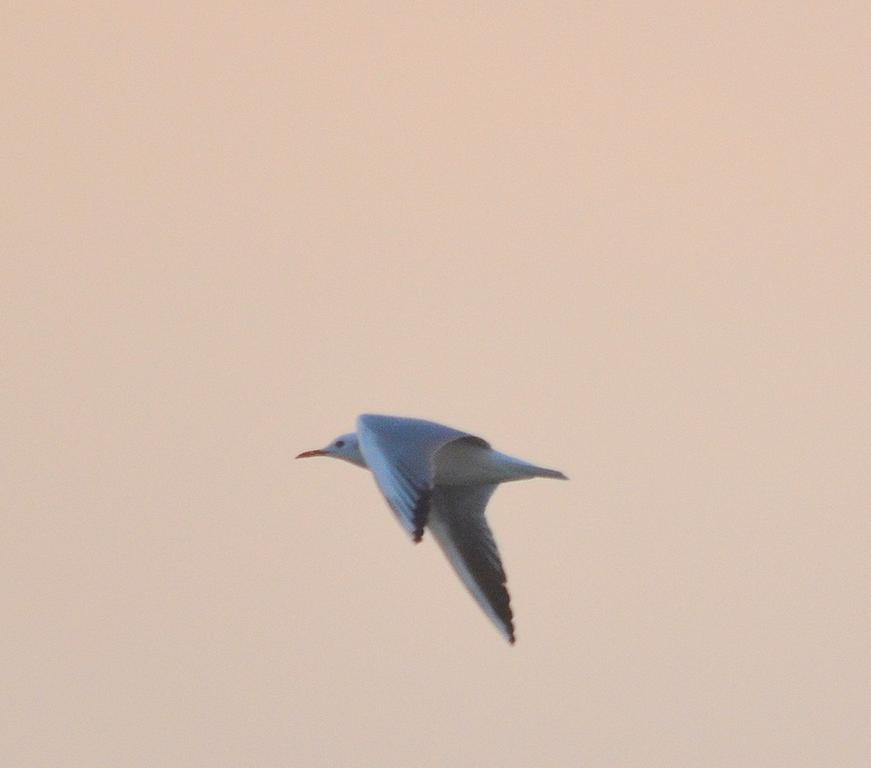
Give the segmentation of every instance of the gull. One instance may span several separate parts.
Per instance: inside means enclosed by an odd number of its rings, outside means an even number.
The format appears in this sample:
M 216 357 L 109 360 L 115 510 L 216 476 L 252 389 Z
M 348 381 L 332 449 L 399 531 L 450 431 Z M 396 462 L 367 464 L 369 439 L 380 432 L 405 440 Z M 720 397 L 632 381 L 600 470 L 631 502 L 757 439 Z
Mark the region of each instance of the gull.
M 489 443 L 477 436 L 433 422 L 414 418 L 365 414 L 358 417 L 356 432 L 340 435 L 323 448 L 300 453 L 296 458 L 323 456 L 340 459 L 371 471 L 379 488 L 400 523 L 415 543 L 422 539 L 425 528 L 429 529 L 466 588 L 510 644 L 515 642 L 513 618 L 505 573 L 496 544 L 485 517 L 486 504 L 500 483 L 537 477 L 568 479 L 562 472 L 537 466 L 492 449 Z

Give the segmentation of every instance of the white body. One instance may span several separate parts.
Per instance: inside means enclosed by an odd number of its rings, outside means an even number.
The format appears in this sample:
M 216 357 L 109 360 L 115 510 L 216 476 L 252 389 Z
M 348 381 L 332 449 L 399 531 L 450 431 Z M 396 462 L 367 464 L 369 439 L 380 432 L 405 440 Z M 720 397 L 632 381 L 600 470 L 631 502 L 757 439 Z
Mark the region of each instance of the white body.
M 439 449 L 435 456 L 435 470 L 434 481 L 436 485 L 468 485 L 498 483 L 531 478 L 538 476 L 555 476 L 552 470 L 544 470 L 503 453 L 472 443 L 455 440 Z

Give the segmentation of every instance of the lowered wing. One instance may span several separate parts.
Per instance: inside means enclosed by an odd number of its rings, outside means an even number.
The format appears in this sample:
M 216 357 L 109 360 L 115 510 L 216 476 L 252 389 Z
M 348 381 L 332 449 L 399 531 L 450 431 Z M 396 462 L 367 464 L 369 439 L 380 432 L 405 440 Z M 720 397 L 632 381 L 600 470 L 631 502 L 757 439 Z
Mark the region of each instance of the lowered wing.
M 434 489 L 429 520 L 429 529 L 466 587 L 487 615 L 509 642 L 513 644 L 515 639 L 510 598 L 506 585 L 506 577 L 495 540 L 486 521 L 485 508 L 497 485 L 488 484 L 472 486 L 438 486 Z

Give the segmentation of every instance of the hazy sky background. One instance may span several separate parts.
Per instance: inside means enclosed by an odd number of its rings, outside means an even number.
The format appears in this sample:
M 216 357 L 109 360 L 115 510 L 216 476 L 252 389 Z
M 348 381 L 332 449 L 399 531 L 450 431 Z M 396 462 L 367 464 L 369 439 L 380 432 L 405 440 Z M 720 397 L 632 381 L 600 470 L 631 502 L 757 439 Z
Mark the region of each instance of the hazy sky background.
M 871 766 L 871 521 L 871 7 L 866 3 L 339 3 L 169 4 L 17 2 L 3 8 L 0 338 L 3 611 L 0 758 L 4 766 L 314 766 L 584 766 L 589 768 Z M 424 416 L 480 433 L 501 449 L 565 471 L 573 481 L 516 483 L 496 493 L 489 513 L 509 574 L 519 641 L 509 648 L 464 591 L 432 540 L 412 547 L 364 472 L 336 462 L 292 462 L 292 456 L 350 428 L 361 410 Z

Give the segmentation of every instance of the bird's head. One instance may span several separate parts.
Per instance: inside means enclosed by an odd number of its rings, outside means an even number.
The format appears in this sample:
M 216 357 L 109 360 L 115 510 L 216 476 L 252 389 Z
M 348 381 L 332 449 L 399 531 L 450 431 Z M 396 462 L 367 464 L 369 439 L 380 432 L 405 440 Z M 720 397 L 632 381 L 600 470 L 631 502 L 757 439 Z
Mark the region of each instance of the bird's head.
M 347 433 L 339 436 L 330 442 L 328 445 L 321 449 L 305 451 L 296 456 L 296 459 L 319 456 L 325 456 L 344 460 L 361 467 L 366 467 L 367 465 L 360 449 L 358 439 L 356 433 Z

